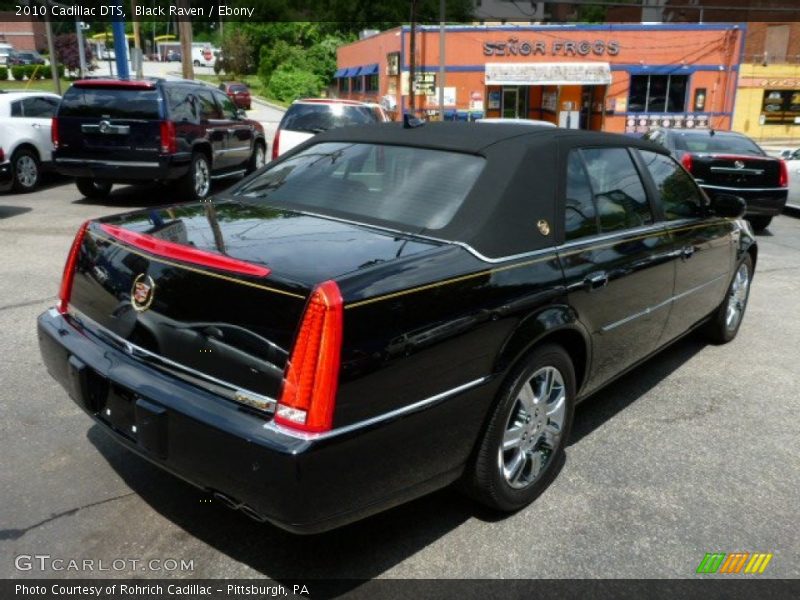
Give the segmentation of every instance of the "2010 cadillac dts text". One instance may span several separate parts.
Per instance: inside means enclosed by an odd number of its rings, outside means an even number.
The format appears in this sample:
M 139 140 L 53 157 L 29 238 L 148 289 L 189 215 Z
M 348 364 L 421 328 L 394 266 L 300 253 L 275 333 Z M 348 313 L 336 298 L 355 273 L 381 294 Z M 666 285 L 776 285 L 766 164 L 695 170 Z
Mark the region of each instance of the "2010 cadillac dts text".
M 570 431 L 575 404 L 680 336 L 700 325 L 715 343 L 732 340 L 741 322 L 758 253 L 738 197 L 718 196 L 710 203 L 688 173 L 658 145 L 621 136 L 506 124 L 434 123 L 412 129 L 390 124 L 332 130 L 302 144 L 210 202 L 172 206 L 91 221 L 79 230 L 65 267 L 58 306 L 38 318 L 40 347 L 47 368 L 85 411 L 120 443 L 257 519 L 305 534 L 331 529 L 458 481 L 480 501 L 505 512 L 527 505 L 550 483 Z

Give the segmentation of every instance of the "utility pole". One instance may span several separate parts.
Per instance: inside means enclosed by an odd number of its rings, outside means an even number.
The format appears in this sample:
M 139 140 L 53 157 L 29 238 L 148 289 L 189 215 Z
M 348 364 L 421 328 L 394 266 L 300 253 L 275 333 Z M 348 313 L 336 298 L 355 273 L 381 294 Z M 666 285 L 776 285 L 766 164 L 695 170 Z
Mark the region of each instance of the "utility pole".
M 191 21 L 186 17 L 179 17 L 178 24 L 178 28 L 180 33 L 180 37 L 182 60 L 182 74 L 184 79 L 190 80 L 194 79 L 192 47 L 192 28 Z M 188 0 L 177 0 L 176 5 L 187 10 L 184 14 L 188 14 L 189 4 Z
M 439 120 L 444 122 L 444 97 L 445 75 L 445 22 L 446 0 L 440 0 L 440 21 L 439 44 L 439 70 L 438 93 L 439 115 Z
M 133 25 L 134 47 L 136 73 L 136 77 L 140 80 L 143 76 L 143 53 L 141 39 L 141 24 L 139 20 L 136 16 L 137 0 L 131 0 L 131 16 Z
M 86 77 L 88 73 L 85 56 L 85 47 L 83 35 L 83 31 L 84 23 L 76 18 L 76 34 L 78 46 L 80 73 L 81 78 Z
M 411 0 L 410 33 L 410 46 L 409 69 L 409 104 L 412 116 L 416 116 L 415 90 L 416 44 L 415 32 L 416 10 L 417 0 Z
M 53 40 L 52 27 L 48 9 L 45 13 L 45 18 L 46 34 L 50 58 L 51 74 L 54 84 L 56 94 L 61 95 L 61 88 L 60 79 L 58 75 L 57 62 Z

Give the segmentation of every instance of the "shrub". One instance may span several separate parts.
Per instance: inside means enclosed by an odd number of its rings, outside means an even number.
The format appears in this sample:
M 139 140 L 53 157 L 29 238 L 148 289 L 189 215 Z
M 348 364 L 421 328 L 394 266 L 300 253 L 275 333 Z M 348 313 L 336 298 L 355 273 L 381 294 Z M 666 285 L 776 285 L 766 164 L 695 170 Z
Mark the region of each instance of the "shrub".
M 8 71 L 7 67 L 0 67 L 0 81 L 4 81 L 8 80 Z
M 13 66 L 11 69 L 12 76 L 14 80 L 18 81 L 22 81 L 25 77 L 26 71 L 24 66 Z
M 65 67 L 64 65 L 59 63 L 57 66 L 57 73 L 59 78 L 64 78 L 65 71 Z
M 305 70 L 296 70 L 283 66 L 281 66 L 274 71 L 269 81 L 268 90 L 273 97 L 284 102 L 290 102 L 300 97 L 315 96 L 319 95 L 323 87 L 323 83 L 315 73 Z

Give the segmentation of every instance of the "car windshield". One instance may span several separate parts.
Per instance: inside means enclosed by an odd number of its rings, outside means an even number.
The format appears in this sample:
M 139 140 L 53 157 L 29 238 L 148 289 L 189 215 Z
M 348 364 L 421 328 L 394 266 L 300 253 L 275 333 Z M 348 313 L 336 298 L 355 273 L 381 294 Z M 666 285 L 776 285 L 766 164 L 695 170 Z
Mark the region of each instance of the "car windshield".
M 742 154 L 758 156 L 766 156 L 762 149 L 748 138 L 737 136 L 716 134 L 712 136 L 709 132 L 681 132 L 676 137 L 676 147 L 681 150 L 697 153 L 723 153 Z
M 370 107 L 339 104 L 293 104 L 284 116 L 279 128 L 289 130 L 316 133 L 337 127 L 375 123 L 379 120 Z
M 442 228 L 450 222 L 482 171 L 485 161 L 482 157 L 454 152 L 400 146 L 354 143 L 330 142 L 313 145 L 294 156 L 278 163 L 238 188 L 232 194 L 240 200 L 283 208 L 302 210 L 368 222 L 389 222 L 396 228 L 406 231 L 417 231 Z
M 68 117 L 88 117 L 130 119 L 160 119 L 159 92 L 154 90 L 107 88 L 84 88 L 72 86 L 64 95 L 59 111 L 59 116 Z

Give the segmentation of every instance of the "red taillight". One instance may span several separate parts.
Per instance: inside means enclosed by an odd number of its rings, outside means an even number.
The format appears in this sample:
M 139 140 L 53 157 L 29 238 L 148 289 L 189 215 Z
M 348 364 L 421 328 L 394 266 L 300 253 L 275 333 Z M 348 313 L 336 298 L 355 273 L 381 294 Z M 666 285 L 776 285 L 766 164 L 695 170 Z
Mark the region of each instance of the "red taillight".
M 685 153 L 681 158 L 681 163 L 688 172 L 691 173 L 693 166 L 693 159 L 691 153 Z
M 277 129 L 273 140 L 272 151 L 272 160 L 276 160 L 279 155 L 279 145 L 280 129 Z
M 788 166 L 784 160 L 780 160 L 779 183 L 779 187 L 788 187 L 789 183 Z
M 307 305 L 296 341 L 290 357 L 281 395 L 275 417 L 276 423 L 295 429 L 311 432 L 328 431 L 332 425 L 338 381 L 343 325 L 343 310 L 341 293 L 335 281 L 326 281 L 316 287 Z
M 58 149 L 59 145 L 58 118 L 53 116 L 51 123 L 51 140 L 54 148 Z
M 5 159 L 4 151 L 2 147 L 0 147 L 0 162 L 3 162 Z
M 57 308 L 60 313 L 65 314 L 68 310 L 75 271 L 77 267 L 77 260 L 80 248 L 84 239 L 85 233 L 90 221 L 86 221 L 79 229 L 72 243 L 64 269 L 59 294 L 59 300 Z
M 174 122 L 170 121 L 161 121 L 160 132 L 161 145 L 160 150 L 162 154 L 171 154 L 177 152 L 177 142 L 175 126 Z
M 268 268 L 218 254 L 197 249 L 192 247 L 163 240 L 150 235 L 135 232 L 120 227 L 101 223 L 100 228 L 106 233 L 131 245 L 146 251 L 152 254 L 199 265 L 256 277 L 266 277 L 272 271 Z

